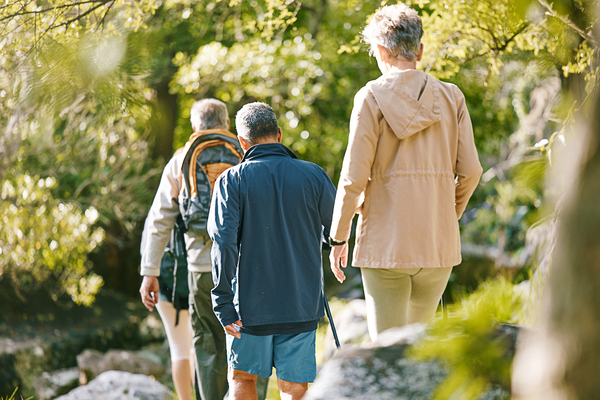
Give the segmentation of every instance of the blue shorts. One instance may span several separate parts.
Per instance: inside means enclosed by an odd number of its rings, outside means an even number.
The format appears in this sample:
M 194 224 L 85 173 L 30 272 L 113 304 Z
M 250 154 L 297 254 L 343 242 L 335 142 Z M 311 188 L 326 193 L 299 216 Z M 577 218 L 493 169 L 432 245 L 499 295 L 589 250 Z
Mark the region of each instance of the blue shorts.
M 227 334 L 226 339 L 229 367 L 263 377 L 270 377 L 273 367 L 275 367 L 277 377 L 288 382 L 299 383 L 313 382 L 316 376 L 316 366 L 315 345 L 316 329 L 310 332 L 288 335 L 278 335 L 256 336 L 242 333 L 241 340 Z

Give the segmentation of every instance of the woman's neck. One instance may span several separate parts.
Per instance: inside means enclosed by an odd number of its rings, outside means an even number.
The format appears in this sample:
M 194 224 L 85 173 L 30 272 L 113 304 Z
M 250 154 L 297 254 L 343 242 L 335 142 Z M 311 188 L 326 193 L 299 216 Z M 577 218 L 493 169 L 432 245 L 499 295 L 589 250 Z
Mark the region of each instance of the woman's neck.
M 396 71 L 401 71 L 413 69 L 416 69 L 416 61 L 410 61 L 393 58 L 394 59 L 389 59 L 384 62 L 384 71 L 381 71 L 384 73 Z

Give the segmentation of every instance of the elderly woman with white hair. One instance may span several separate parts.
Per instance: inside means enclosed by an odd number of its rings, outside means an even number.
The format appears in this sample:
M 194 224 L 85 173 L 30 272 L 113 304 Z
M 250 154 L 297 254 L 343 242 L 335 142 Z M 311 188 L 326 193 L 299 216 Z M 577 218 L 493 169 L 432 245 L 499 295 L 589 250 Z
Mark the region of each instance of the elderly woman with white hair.
M 330 257 L 332 272 L 341 283 L 346 278 L 342 269 L 347 264 L 349 239 L 354 213 L 359 214 L 353 261 L 353 266 L 360 267 L 366 299 L 369 333 L 373 341 L 384 329 L 425 321 L 434 315 L 453 268 L 461 262 L 459 221 L 482 173 L 474 141 L 471 123 L 464 96 L 455 85 L 439 81 L 415 68 L 423 53 L 421 38 L 423 34 L 422 22 L 416 11 L 402 4 L 383 7 L 377 12 L 362 33 L 376 59 L 383 76 L 366 84 L 355 96 L 348 143 L 338 187 L 330 236 L 332 250 Z

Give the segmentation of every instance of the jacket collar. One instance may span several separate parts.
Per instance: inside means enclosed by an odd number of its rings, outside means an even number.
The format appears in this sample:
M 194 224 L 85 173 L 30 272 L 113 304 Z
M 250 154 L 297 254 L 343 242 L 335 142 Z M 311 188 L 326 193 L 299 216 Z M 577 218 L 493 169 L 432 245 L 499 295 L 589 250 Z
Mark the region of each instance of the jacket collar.
M 261 144 L 255 145 L 248 149 L 245 154 L 241 161 L 242 162 L 268 156 L 285 156 L 297 159 L 297 156 L 290 150 L 285 146 L 279 143 L 269 143 L 265 144 Z
M 187 141 L 193 143 L 195 139 L 201 136 L 211 134 L 220 134 L 234 139 L 237 140 L 237 136 L 234 134 L 226 130 L 222 129 L 209 129 L 211 130 L 206 130 L 194 132 Z

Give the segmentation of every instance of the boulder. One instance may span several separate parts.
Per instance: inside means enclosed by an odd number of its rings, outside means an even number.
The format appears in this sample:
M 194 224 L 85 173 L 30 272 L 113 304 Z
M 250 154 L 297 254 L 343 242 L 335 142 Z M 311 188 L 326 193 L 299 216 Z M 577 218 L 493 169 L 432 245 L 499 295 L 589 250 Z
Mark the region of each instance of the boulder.
M 89 349 L 77 356 L 77 362 L 80 373 L 80 383 L 85 384 L 97 376 L 106 371 L 116 370 L 129 372 L 133 374 L 142 374 L 157 377 L 162 377 L 165 373 L 165 367 L 160 363 L 138 355 L 132 351 L 120 350 L 111 350 L 104 354 L 98 351 Z
M 404 358 L 404 352 L 408 346 L 424 334 L 425 327 L 419 324 L 397 328 L 393 328 L 381 333 L 376 343 L 364 343 L 360 346 L 347 345 L 342 347 L 328 363 L 323 367 L 314 383 L 303 398 L 304 400 L 339 399 L 363 399 L 368 398 L 380 400 L 389 400 L 430 398 L 434 388 L 445 378 L 447 372 L 437 362 L 415 363 Z M 360 303 L 355 303 L 354 307 L 360 307 Z
M 161 342 L 155 342 L 143 347 L 139 350 L 134 353 L 142 358 L 146 358 L 162 365 L 167 366 L 170 362 L 170 351 L 168 342 L 169 341 L 165 340 Z
M 42 375 L 36 378 L 34 386 L 37 397 L 40 400 L 50 400 L 67 393 L 79 385 L 79 372 L 77 368 L 72 368 L 49 372 L 43 372 Z
M 403 357 L 406 349 L 426 334 L 426 327 L 420 323 L 399 328 L 392 328 L 379 334 L 377 342 L 365 343 L 359 346 L 346 345 L 341 348 L 330 361 L 323 366 L 314 383 L 309 389 L 303 400 L 336 400 L 365 399 L 382 400 L 427 399 L 431 397 L 438 384 L 447 376 L 447 369 L 436 361 L 426 362 L 416 362 Z M 502 389 L 492 388 L 479 399 L 496 400 L 509 398 L 509 394 Z M 517 327 L 503 326 L 498 330 L 498 335 L 516 341 Z
M 63 396 L 58 397 L 57 400 L 103 400 L 107 399 L 114 400 L 166 400 L 170 399 L 174 396 L 167 387 L 147 376 L 139 374 L 132 374 L 128 372 L 120 371 L 108 371 L 101 374 L 85 386 L 81 386 L 75 389 Z
M 369 341 L 368 330 L 366 316 L 366 304 L 364 299 L 356 299 L 351 301 L 341 310 L 333 316 L 335 326 L 341 346 L 360 344 Z M 333 356 L 336 350 L 335 342 L 333 338 L 332 330 L 328 329 L 326 334 L 324 352 L 324 360 L 327 360 Z
M 117 293 L 103 290 L 98 295 L 92 308 L 75 306 L 66 310 L 54 304 L 49 310 L 53 318 L 33 323 L 33 319 L 26 320 L 4 321 L 5 314 L 0 315 L 0 398 L 11 396 L 14 390 L 18 388 L 14 398 L 29 398 L 35 396 L 35 380 L 45 371 L 52 371 L 76 366 L 76 356 L 86 349 L 96 349 L 104 352 L 110 349 L 136 349 L 158 340 L 163 341 L 166 337 L 157 313 L 149 313 L 139 300 L 133 301 Z M 36 308 L 31 310 L 37 315 L 47 315 Z
M 403 355 L 408 345 L 395 345 L 390 347 L 379 348 L 375 347 L 371 348 L 349 347 L 344 348 L 322 368 L 316 380 L 302 399 L 306 400 L 369 399 L 386 400 L 415 399 L 429 399 L 434 389 L 446 376 L 446 372 L 437 362 L 415 363 L 404 358 Z

